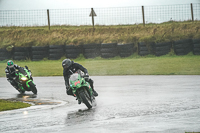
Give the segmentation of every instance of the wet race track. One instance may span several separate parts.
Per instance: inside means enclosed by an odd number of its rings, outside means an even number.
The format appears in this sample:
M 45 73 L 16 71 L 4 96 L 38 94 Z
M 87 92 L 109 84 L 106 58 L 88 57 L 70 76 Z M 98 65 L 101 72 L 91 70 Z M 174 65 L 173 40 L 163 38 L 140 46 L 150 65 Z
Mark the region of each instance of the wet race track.
M 5 78 L 0 78 L 0 98 L 8 99 L 11 98 L 21 99 L 34 102 L 36 105 L 27 108 L 9 111 L 0 112 L 0 132 L 18 132 L 23 133 L 27 132 L 31 133 L 40 132 L 38 133 L 57 132 L 61 133 L 70 132 L 106 133 L 105 132 L 111 133 L 122 132 L 132 133 L 155 132 L 167 132 L 172 133 L 195 132 L 200 131 L 200 76 L 183 76 L 178 76 L 90 76 L 94 81 L 95 88 L 99 94 L 99 95 L 96 99 L 97 106 L 89 110 L 87 108 L 84 104 L 79 105 L 75 98 L 66 94 L 63 77 L 34 77 L 34 81 L 37 86 L 38 91 L 38 95 L 34 96 L 30 91 L 23 95 L 21 95 L 7 82 Z

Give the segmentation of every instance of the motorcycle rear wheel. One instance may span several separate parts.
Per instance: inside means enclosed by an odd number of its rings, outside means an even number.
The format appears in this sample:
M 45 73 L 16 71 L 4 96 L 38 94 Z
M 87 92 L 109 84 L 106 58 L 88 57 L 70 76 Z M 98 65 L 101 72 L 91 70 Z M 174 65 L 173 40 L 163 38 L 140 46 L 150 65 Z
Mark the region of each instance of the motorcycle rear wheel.
M 79 95 L 83 102 L 88 108 L 88 109 L 92 108 L 92 103 L 90 99 L 89 95 L 87 92 L 88 91 L 83 91 L 79 93 Z M 87 93 L 88 94 L 84 94 L 86 93 Z
M 37 90 L 35 86 L 32 82 L 29 82 L 30 87 L 32 92 L 35 94 L 37 94 Z
M 24 94 L 25 92 L 26 91 L 22 90 L 18 92 L 20 92 L 20 94 Z

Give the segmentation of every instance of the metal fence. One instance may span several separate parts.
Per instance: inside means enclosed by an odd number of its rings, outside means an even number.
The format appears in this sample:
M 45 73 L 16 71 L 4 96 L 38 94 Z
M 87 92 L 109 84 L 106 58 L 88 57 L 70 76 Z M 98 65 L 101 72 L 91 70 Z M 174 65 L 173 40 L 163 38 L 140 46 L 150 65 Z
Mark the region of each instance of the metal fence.
M 160 23 L 170 21 L 179 21 L 196 20 L 200 20 L 200 3 L 195 3 L 197 4 L 177 5 L 151 6 L 138 7 L 133 7 L 99 8 L 95 8 L 93 9 L 97 16 L 94 17 L 94 25 L 124 25 L 144 23 Z M 89 16 L 91 12 L 91 8 L 86 8 L 82 9 L 49 9 L 49 20 L 47 10 L 0 10 L 0 26 L 48 26 L 48 19 L 51 25 L 77 25 L 75 26 L 84 25 L 92 25 L 92 20 L 91 16 Z

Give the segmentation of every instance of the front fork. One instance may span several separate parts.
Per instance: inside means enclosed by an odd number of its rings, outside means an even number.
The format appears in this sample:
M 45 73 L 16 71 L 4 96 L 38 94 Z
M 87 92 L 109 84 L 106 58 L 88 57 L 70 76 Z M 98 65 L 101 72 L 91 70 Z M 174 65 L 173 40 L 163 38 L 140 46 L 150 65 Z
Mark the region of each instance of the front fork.
M 32 80 L 28 80 L 27 82 L 26 80 L 26 87 L 30 88 L 29 82 L 31 82 L 35 85 L 33 81 Z

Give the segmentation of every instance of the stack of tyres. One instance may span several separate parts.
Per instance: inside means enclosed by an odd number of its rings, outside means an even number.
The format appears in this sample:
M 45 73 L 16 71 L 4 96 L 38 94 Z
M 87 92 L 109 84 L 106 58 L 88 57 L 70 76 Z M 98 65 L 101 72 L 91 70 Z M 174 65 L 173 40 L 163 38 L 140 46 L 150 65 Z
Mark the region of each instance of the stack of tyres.
M 200 55 L 200 39 L 193 39 L 193 54 L 196 55 Z
M 139 42 L 138 45 L 138 53 L 140 56 L 144 56 L 150 54 L 149 50 L 148 49 L 147 44 L 144 42 Z
M 170 52 L 172 45 L 172 43 L 170 42 L 163 42 L 161 43 L 156 43 L 154 48 L 155 54 L 156 56 L 160 56 L 168 54 Z
M 100 50 L 101 44 L 87 44 L 83 45 L 83 54 L 85 58 L 94 58 L 100 56 Z
M 49 60 L 57 60 L 61 58 L 64 54 L 64 45 L 50 45 L 49 48 Z
M 47 58 L 48 57 L 48 53 L 49 47 L 47 46 L 32 46 L 31 49 L 31 57 L 32 61 L 36 61 L 41 60 L 44 58 Z
M 118 44 L 117 46 L 120 57 L 126 57 L 130 56 L 135 52 L 134 47 L 134 43 L 129 43 L 131 44 Z
M 174 50 L 176 55 L 185 55 L 192 51 L 193 47 L 192 49 L 193 45 L 192 47 L 192 39 L 182 39 L 184 40 L 179 40 L 174 42 Z
M 31 47 L 14 47 L 13 59 L 16 60 L 25 60 L 30 58 L 30 55 Z
M 116 56 L 118 56 L 117 43 L 103 43 L 102 42 L 100 51 L 101 53 L 101 57 L 104 58 L 112 58 Z
M 65 55 L 67 58 L 74 59 L 78 57 L 79 55 L 83 53 L 82 50 L 82 46 L 68 45 L 66 45 L 65 48 Z
M 7 49 L 6 48 L 2 48 L 1 50 L 0 48 L 0 61 L 12 58 L 12 51 L 7 51 Z

